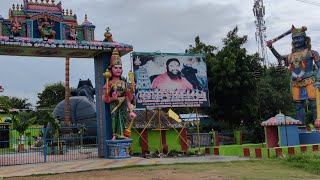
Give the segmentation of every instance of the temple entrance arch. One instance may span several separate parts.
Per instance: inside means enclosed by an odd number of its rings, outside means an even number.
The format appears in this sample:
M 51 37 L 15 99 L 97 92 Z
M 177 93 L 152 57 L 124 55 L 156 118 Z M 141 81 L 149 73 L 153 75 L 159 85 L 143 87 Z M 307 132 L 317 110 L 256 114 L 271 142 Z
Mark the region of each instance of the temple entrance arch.
M 66 58 L 66 77 L 65 81 L 66 89 L 66 101 L 70 93 L 69 86 L 69 66 L 70 58 L 89 58 L 94 59 L 94 66 L 95 82 L 97 131 L 97 136 L 99 147 L 99 157 L 109 157 L 105 147 L 105 139 L 111 139 L 112 135 L 110 113 L 110 109 L 107 104 L 101 101 L 102 93 L 105 80 L 102 74 L 108 66 L 114 48 L 118 49 L 120 57 L 132 51 L 133 47 L 129 45 L 112 41 L 112 36 L 108 28 L 103 41 L 96 41 L 94 34 L 95 27 L 88 19 L 86 14 L 85 19 L 82 24 L 78 24 L 77 17 L 72 11 L 65 11 L 62 7 L 61 1 L 56 5 L 54 0 L 43 2 L 28 0 L 23 0 L 23 4 L 12 7 L 9 11 L 9 18 L 5 19 L 0 15 L 0 55 L 13 56 L 27 56 L 48 58 L 46 57 Z M 66 122 L 68 121 L 67 117 L 68 103 L 66 102 Z

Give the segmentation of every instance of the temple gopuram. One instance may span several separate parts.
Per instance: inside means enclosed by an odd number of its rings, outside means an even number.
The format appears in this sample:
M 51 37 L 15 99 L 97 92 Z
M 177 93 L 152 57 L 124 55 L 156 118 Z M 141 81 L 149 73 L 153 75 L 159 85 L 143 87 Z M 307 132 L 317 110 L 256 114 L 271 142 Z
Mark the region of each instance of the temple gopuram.
M 86 14 L 84 21 L 80 24 L 78 24 L 77 16 L 72 10 L 64 9 L 63 10 L 61 2 L 55 4 L 55 0 L 27 0 L 23 0 L 23 4 L 12 5 L 12 8 L 9 9 L 9 18 L 5 19 L 0 14 L 0 55 L 7 55 L 30 56 L 63 57 L 69 56 L 67 57 L 85 58 L 94 57 L 98 51 L 110 51 L 110 53 L 115 46 L 119 51 L 121 55 L 123 55 L 132 50 L 132 46 L 126 44 L 113 42 L 111 35 L 108 28 L 103 41 L 96 41 L 94 33 L 96 27 L 88 19 Z M 4 45 L 13 47 L 1 47 Z M 44 49 L 39 50 L 42 46 Z M 66 51 L 65 49 L 70 49 Z
M 70 9 L 63 9 L 61 1 L 56 4 L 54 0 L 23 0 L 23 4 L 12 5 L 9 11 L 9 17 L 6 19 L 0 15 L 0 55 L 11 56 L 24 56 L 43 57 L 44 60 L 47 57 L 58 57 L 66 59 L 65 74 L 65 122 L 65 126 L 70 126 L 70 109 L 69 98 L 70 94 L 69 79 L 69 75 L 70 58 L 92 58 L 94 63 L 95 87 L 96 114 L 98 147 L 99 157 L 109 158 L 110 154 L 106 149 L 106 140 L 111 139 L 112 135 L 110 112 L 110 108 L 108 104 L 104 103 L 101 99 L 105 80 L 103 74 L 110 64 L 110 59 L 112 55 L 112 51 L 116 48 L 120 56 L 127 54 L 133 50 L 133 46 L 114 41 L 109 27 L 105 33 L 100 36 L 104 40 L 98 41 L 95 38 L 95 26 L 88 19 L 86 14 L 83 22 L 79 24 L 76 14 Z

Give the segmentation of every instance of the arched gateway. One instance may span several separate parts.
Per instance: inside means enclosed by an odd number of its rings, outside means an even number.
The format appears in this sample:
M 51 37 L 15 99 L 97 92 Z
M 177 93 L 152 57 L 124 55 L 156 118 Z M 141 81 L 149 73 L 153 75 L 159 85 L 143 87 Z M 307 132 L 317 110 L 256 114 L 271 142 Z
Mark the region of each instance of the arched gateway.
M 109 157 L 105 147 L 105 140 L 111 139 L 112 135 L 110 113 L 109 105 L 101 101 L 103 88 L 105 81 L 103 73 L 108 66 L 114 48 L 117 48 L 121 57 L 133 50 L 133 46 L 125 44 L 114 42 L 108 28 L 103 41 L 96 41 L 94 35 L 95 26 L 89 22 L 86 14 L 83 24 L 78 24 L 76 14 L 73 14 L 72 10 L 64 10 L 60 1 L 57 5 L 54 0 L 45 0 L 36 1 L 28 0 L 23 0 L 23 4 L 19 5 L 13 5 L 9 12 L 9 19 L 4 19 L 0 14 L 0 55 L 25 56 L 48 57 L 57 57 L 66 58 L 66 101 L 69 93 L 69 58 L 94 58 L 94 66 L 96 90 L 95 89 L 96 97 L 97 137 L 99 145 L 99 157 Z M 66 113 L 68 110 L 68 103 L 66 103 Z

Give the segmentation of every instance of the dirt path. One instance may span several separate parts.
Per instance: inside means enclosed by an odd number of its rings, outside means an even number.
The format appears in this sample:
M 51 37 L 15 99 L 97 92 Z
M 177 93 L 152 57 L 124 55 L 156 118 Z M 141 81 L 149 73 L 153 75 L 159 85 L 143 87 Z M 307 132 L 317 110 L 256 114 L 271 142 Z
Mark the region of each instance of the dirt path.
M 262 161 L 248 161 L 226 162 L 212 163 L 188 164 L 163 165 L 134 167 L 128 168 L 119 168 L 112 170 L 98 170 L 74 173 L 66 173 L 53 175 L 37 176 L 24 177 L 8 178 L 11 179 L 20 180 L 24 179 L 37 180 L 56 180 L 60 179 L 75 180 L 103 180 L 107 179 L 118 180 L 128 179 L 133 180 L 160 180 L 164 179 L 191 180 L 198 179 L 203 180 L 216 179 L 220 180 L 221 179 L 295 179 L 299 180 L 304 179 L 320 179 L 319 175 L 312 174 L 296 168 L 289 167 L 276 160 L 266 160 Z

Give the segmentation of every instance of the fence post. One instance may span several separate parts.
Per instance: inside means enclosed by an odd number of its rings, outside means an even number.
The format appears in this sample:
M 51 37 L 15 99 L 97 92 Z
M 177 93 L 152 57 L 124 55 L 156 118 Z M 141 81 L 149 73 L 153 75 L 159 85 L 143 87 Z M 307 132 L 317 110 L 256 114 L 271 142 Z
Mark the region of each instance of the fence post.
M 234 131 L 234 135 L 235 141 L 237 145 L 242 145 L 242 131 L 240 130 L 236 130 L 238 131 Z
M 48 128 L 44 127 L 44 132 L 43 143 L 44 151 L 43 149 L 44 157 L 44 162 L 48 161 L 47 160 L 47 137 L 46 139 L 47 135 L 47 129 Z
M 212 132 L 213 144 L 215 146 L 219 146 L 219 140 L 218 131 L 214 131 Z

